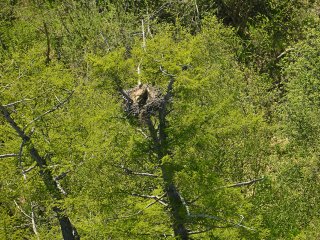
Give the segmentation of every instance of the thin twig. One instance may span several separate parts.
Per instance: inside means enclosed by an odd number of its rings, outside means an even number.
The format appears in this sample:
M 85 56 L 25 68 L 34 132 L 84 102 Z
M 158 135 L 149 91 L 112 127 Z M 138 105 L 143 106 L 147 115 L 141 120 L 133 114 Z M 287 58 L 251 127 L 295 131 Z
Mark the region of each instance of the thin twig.
M 127 168 L 122 165 L 119 167 L 122 168 L 126 174 L 133 175 L 145 176 L 150 177 L 157 178 L 160 176 L 153 174 L 149 173 L 135 172 L 132 170 Z
M 224 186 L 220 187 L 218 187 L 211 190 L 215 191 L 213 190 L 218 190 L 227 188 L 240 187 L 245 186 L 249 186 L 257 182 L 261 181 L 265 179 L 264 177 L 260 177 L 262 178 L 255 179 L 245 182 L 241 182 L 237 183 Z M 198 197 L 193 200 L 188 203 L 193 203 L 195 202 L 205 195 L 206 194 L 200 194 Z
M 133 193 L 130 195 L 143 198 L 153 199 L 156 200 L 163 205 L 167 207 L 168 205 L 168 204 L 161 200 L 161 197 L 152 195 L 146 195 Z
M 226 228 L 229 227 L 236 227 L 243 228 L 247 230 L 254 231 L 254 229 L 246 226 L 242 224 L 242 222 L 244 218 L 243 215 L 239 222 L 235 222 L 228 220 L 224 218 L 211 215 L 203 214 L 192 214 L 188 217 L 194 218 L 198 218 L 211 219 L 218 221 L 221 221 L 227 223 Z
M 161 196 L 153 202 L 148 204 L 145 208 L 140 210 L 136 213 L 126 216 L 122 216 L 113 218 L 106 219 L 108 220 L 112 220 L 123 219 L 131 218 L 136 216 L 142 213 L 147 209 L 158 202 L 160 200 L 165 196 L 167 195 L 165 194 L 164 194 Z
M 251 180 L 246 182 L 241 182 L 225 186 L 223 186 L 215 189 L 228 188 L 239 187 L 252 185 L 252 184 L 265 179 L 263 176 L 262 178 L 256 179 Z
M 65 99 L 61 102 L 60 102 L 56 105 L 47 111 L 35 118 L 27 124 L 24 126 L 23 131 L 29 126 L 36 121 L 40 119 L 46 115 L 47 115 L 53 112 L 61 107 L 67 102 L 69 101 L 74 92 L 73 90 L 66 99 Z
M 28 101 L 32 101 L 34 99 L 21 99 L 23 100 L 19 100 L 8 104 L 2 105 L 5 107 L 10 107 L 22 102 Z
M 22 166 L 22 157 L 23 147 L 26 141 L 27 140 L 23 139 L 19 149 L 18 159 L 19 167 L 21 170 L 24 178 L 26 181 L 26 177 L 25 172 Z

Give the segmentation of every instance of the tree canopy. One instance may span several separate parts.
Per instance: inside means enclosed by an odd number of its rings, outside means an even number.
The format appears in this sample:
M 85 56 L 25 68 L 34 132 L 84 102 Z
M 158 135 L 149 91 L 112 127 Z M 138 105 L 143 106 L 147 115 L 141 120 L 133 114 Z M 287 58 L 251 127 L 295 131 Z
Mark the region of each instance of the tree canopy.
M 319 158 L 319 58 L 320 37 L 319 26 L 319 3 L 315 1 L 263 0 L 168 1 L 46 0 L 4 0 L 0 5 L 0 239 L 186 239 L 318 239 L 320 222 L 317 204 L 320 199 Z

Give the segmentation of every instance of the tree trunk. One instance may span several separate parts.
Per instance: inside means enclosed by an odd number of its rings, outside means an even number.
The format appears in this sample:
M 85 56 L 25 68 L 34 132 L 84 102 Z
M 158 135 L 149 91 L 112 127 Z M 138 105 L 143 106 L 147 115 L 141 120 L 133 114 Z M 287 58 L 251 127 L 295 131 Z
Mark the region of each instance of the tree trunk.
M 164 191 L 166 194 L 169 202 L 169 206 L 171 214 L 172 225 L 175 236 L 182 240 L 186 240 L 190 239 L 189 236 L 188 231 L 185 225 L 187 218 L 187 207 L 184 202 L 181 196 L 174 183 L 174 178 L 175 170 L 173 164 L 166 162 L 161 164 L 162 177 L 164 184 Z M 162 105 L 159 110 L 159 125 L 157 130 L 155 129 L 150 117 L 147 121 L 149 131 L 153 141 L 154 148 L 160 162 L 164 156 L 171 155 L 168 145 L 166 132 L 166 128 L 167 104 L 170 99 L 173 82 L 175 78 L 171 78 L 171 80 L 168 86 L 168 93 L 164 96 Z
M 162 177 L 164 182 L 165 187 L 165 191 L 167 195 L 171 212 L 171 215 L 173 226 L 174 235 L 178 237 L 182 240 L 186 240 L 189 239 L 188 234 L 188 232 L 185 226 L 186 219 L 187 215 L 187 210 L 185 205 L 184 205 L 178 190 L 177 190 L 173 181 L 174 171 L 173 167 L 169 164 L 166 163 L 161 166 L 162 173 Z

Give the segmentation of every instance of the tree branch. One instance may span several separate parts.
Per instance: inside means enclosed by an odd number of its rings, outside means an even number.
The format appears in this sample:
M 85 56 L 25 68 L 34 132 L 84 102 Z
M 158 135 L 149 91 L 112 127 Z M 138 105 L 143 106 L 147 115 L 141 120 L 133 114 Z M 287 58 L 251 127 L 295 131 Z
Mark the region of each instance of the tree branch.
M 39 167 L 39 172 L 42 179 L 47 190 L 51 196 L 53 200 L 58 201 L 63 199 L 63 195 L 61 194 L 61 190 L 54 179 L 51 171 L 47 167 L 47 163 L 45 158 L 41 157 L 38 150 L 34 146 L 29 136 L 27 136 L 25 132 L 20 128 L 10 115 L 7 109 L 0 104 L 0 110 L 7 121 L 23 140 L 30 145 L 29 149 L 29 153 L 32 159 L 36 162 Z M 62 233 L 64 239 L 76 240 L 80 239 L 77 232 L 76 228 L 72 224 L 68 216 L 64 213 L 64 209 L 55 205 L 52 209 L 57 215 Z M 49 110 L 50 113 L 55 110 Z M 54 108 L 57 109 L 58 107 Z
M 67 171 L 62 173 L 54 178 L 55 182 L 56 181 L 63 179 L 65 176 L 66 178 L 66 176 L 70 171 L 71 173 L 71 170 L 67 170 Z
M 252 185 L 252 184 L 265 179 L 263 176 L 262 178 L 256 179 L 251 180 L 246 182 L 241 182 L 225 186 L 223 186 L 216 189 L 227 188 L 239 187 Z
M 140 210 L 136 213 L 126 216 L 122 216 L 113 218 L 109 218 L 106 220 L 111 220 L 124 219 L 131 218 L 136 216 L 142 213 L 144 212 L 142 211 L 144 211 L 150 207 L 155 204 L 165 196 L 167 195 L 165 194 L 162 195 L 157 199 L 153 202 L 148 204 L 144 209 Z
M 6 154 L 0 155 L 0 159 L 3 158 L 7 158 L 19 156 L 20 155 L 13 153 L 9 153 L 11 154 Z
M 10 107 L 22 102 L 28 101 L 32 101 L 34 99 L 21 99 L 23 100 L 19 100 L 5 105 L 2 106 L 6 107 Z
M 224 186 L 215 188 L 212 190 L 218 190 L 226 188 L 240 187 L 244 186 L 248 186 L 260 181 L 264 180 L 266 178 L 262 177 L 261 178 L 255 179 L 245 182 L 241 182 L 237 183 Z M 198 197 L 188 203 L 193 203 L 195 202 L 205 195 L 206 194 L 200 194 Z
M 228 225 L 224 226 L 220 226 L 220 228 L 236 227 L 243 228 L 247 230 L 254 231 L 254 229 L 246 226 L 242 224 L 244 218 L 241 214 L 241 220 L 238 222 L 231 221 L 224 218 L 211 215 L 203 214 L 192 214 L 188 216 L 191 218 L 196 218 L 211 219 L 213 220 L 225 222 Z M 217 226 L 213 227 L 212 226 L 212 230 L 214 228 Z M 195 233 L 194 233 L 192 234 L 197 234 Z M 210 231 L 211 229 L 210 230 L 207 231 Z
M 163 205 L 167 207 L 169 205 L 160 199 L 162 198 L 162 197 L 151 195 L 144 195 L 133 193 L 130 195 L 139 197 L 143 198 L 152 199 L 156 200 Z
M 45 22 L 43 23 L 44 27 L 44 31 L 46 36 L 47 45 L 46 58 L 45 63 L 48 65 L 50 62 L 51 61 L 50 56 L 50 50 L 51 52 L 50 45 L 50 38 L 48 30 L 47 23 Z
M 32 227 L 34 232 L 37 237 L 37 239 L 39 239 L 39 235 L 37 229 L 36 223 L 35 221 L 35 217 L 33 209 L 34 207 L 33 203 L 31 203 L 31 217 Z
M 14 202 L 16 206 L 21 212 L 22 213 L 27 217 L 30 219 L 31 219 L 33 218 L 29 215 L 20 207 L 16 201 L 15 199 Z
M 65 103 L 69 101 L 74 92 L 75 91 L 72 91 L 67 98 L 60 102 L 56 105 L 47 111 L 35 118 L 27 124 L 24 126 L 23 131 L 29 126 L 33 123 L 46 115 L 47 115 L 62 107 Z
M 135 172 L 132 170 L 127 168 L 122 165 L 119 167 L 122 168 L 126 174 L 133 175 L 145 176 L 150 177 L 157 178 L 160 176 L 154 175 L 156 174 L 146 173 Z
M 295 49 L 296 48 L 286 48 L 288 49 L 284 49 L 286 50 L 284 51 L 275 58 L 278 59 L 279 59 L 286 54 L 291 51 Z

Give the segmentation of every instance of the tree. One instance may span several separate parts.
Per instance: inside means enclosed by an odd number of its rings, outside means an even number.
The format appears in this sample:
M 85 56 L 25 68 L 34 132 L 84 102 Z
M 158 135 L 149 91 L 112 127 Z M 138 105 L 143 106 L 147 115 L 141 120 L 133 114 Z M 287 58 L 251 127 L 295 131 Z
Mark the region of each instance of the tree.
M 252 128 L 258 128 L 261 120 L 259 114 L 254 114 L 241 96 L 244 92 L 243 77 L 234 61 L 234 56 L 229 50 L 231 44 L 237 41 L 230 30 L 225 29 L 215 20 L 208 20 L 207 26 L 196 38 L 183 31 L 174 32 L 169 29 L 146 41 L 146 47 L 140 48 L 140 41 L 131 51 L 131 58 L 125 58 L 125 49 L 121 49 L 101 58 L 94 56 L 90 57 L 98 69 L 97 76 L 101 76 L 101 87 L 109 90 L 113 89 L 129 103 L 128 119 L 131 123 L 131 128 L 143 131 L 146 138 L 143 142 L 147 147 L 142 148 L 137 165 L 130 165 L 138 160 L 126 159 L 122 164 L 128 173 L 141 172 L 135 169 L 144 168 L 155 169 L 162 178 L 161 185 L 151 189 L 136 189 L 140 192 L 137 196 L 151 196 L 160 191 L 162 193 L 155 199 L 165 199 L 167 206 L 174 235 L 183 239 L 189 239 L 189 235 L 205 232 L 215 228 L 215 221 L 219 222 L 226 227 L 247 227 L 233 219 L 241 209 L 237 208 L 236 203 L 227 199 L 231 196 L 242 198 L 232 189 L 226 188 L 214 197 L 211 193 L 215 188 L 219 189 L 223 183 L 223 178 L 228 176 L 223 173 L 230 165 L 219 166 L 226 158 L 231 157 L 234 152 L 250 146 L 240 144 L 229 150 L 221 146 L 232 142 Z M 156 110 L 147 115 L 137 119 L 130 115 L 130 104 L 134 104 L 134 98 L 130 97 L 130 91 L 125 91 L 136 85 L 138 79 L 145 84 L 149 84 L 149 89 L 155 88 L 162 93 Z M 228 202 L 227 206 L 220 205 L 223 201 Z M 243 174 L 242 179 L 251 175 Z M 219 210 L 224 213 L 218 215 Z M 134 72 L 138 68 L 138 74 Z

